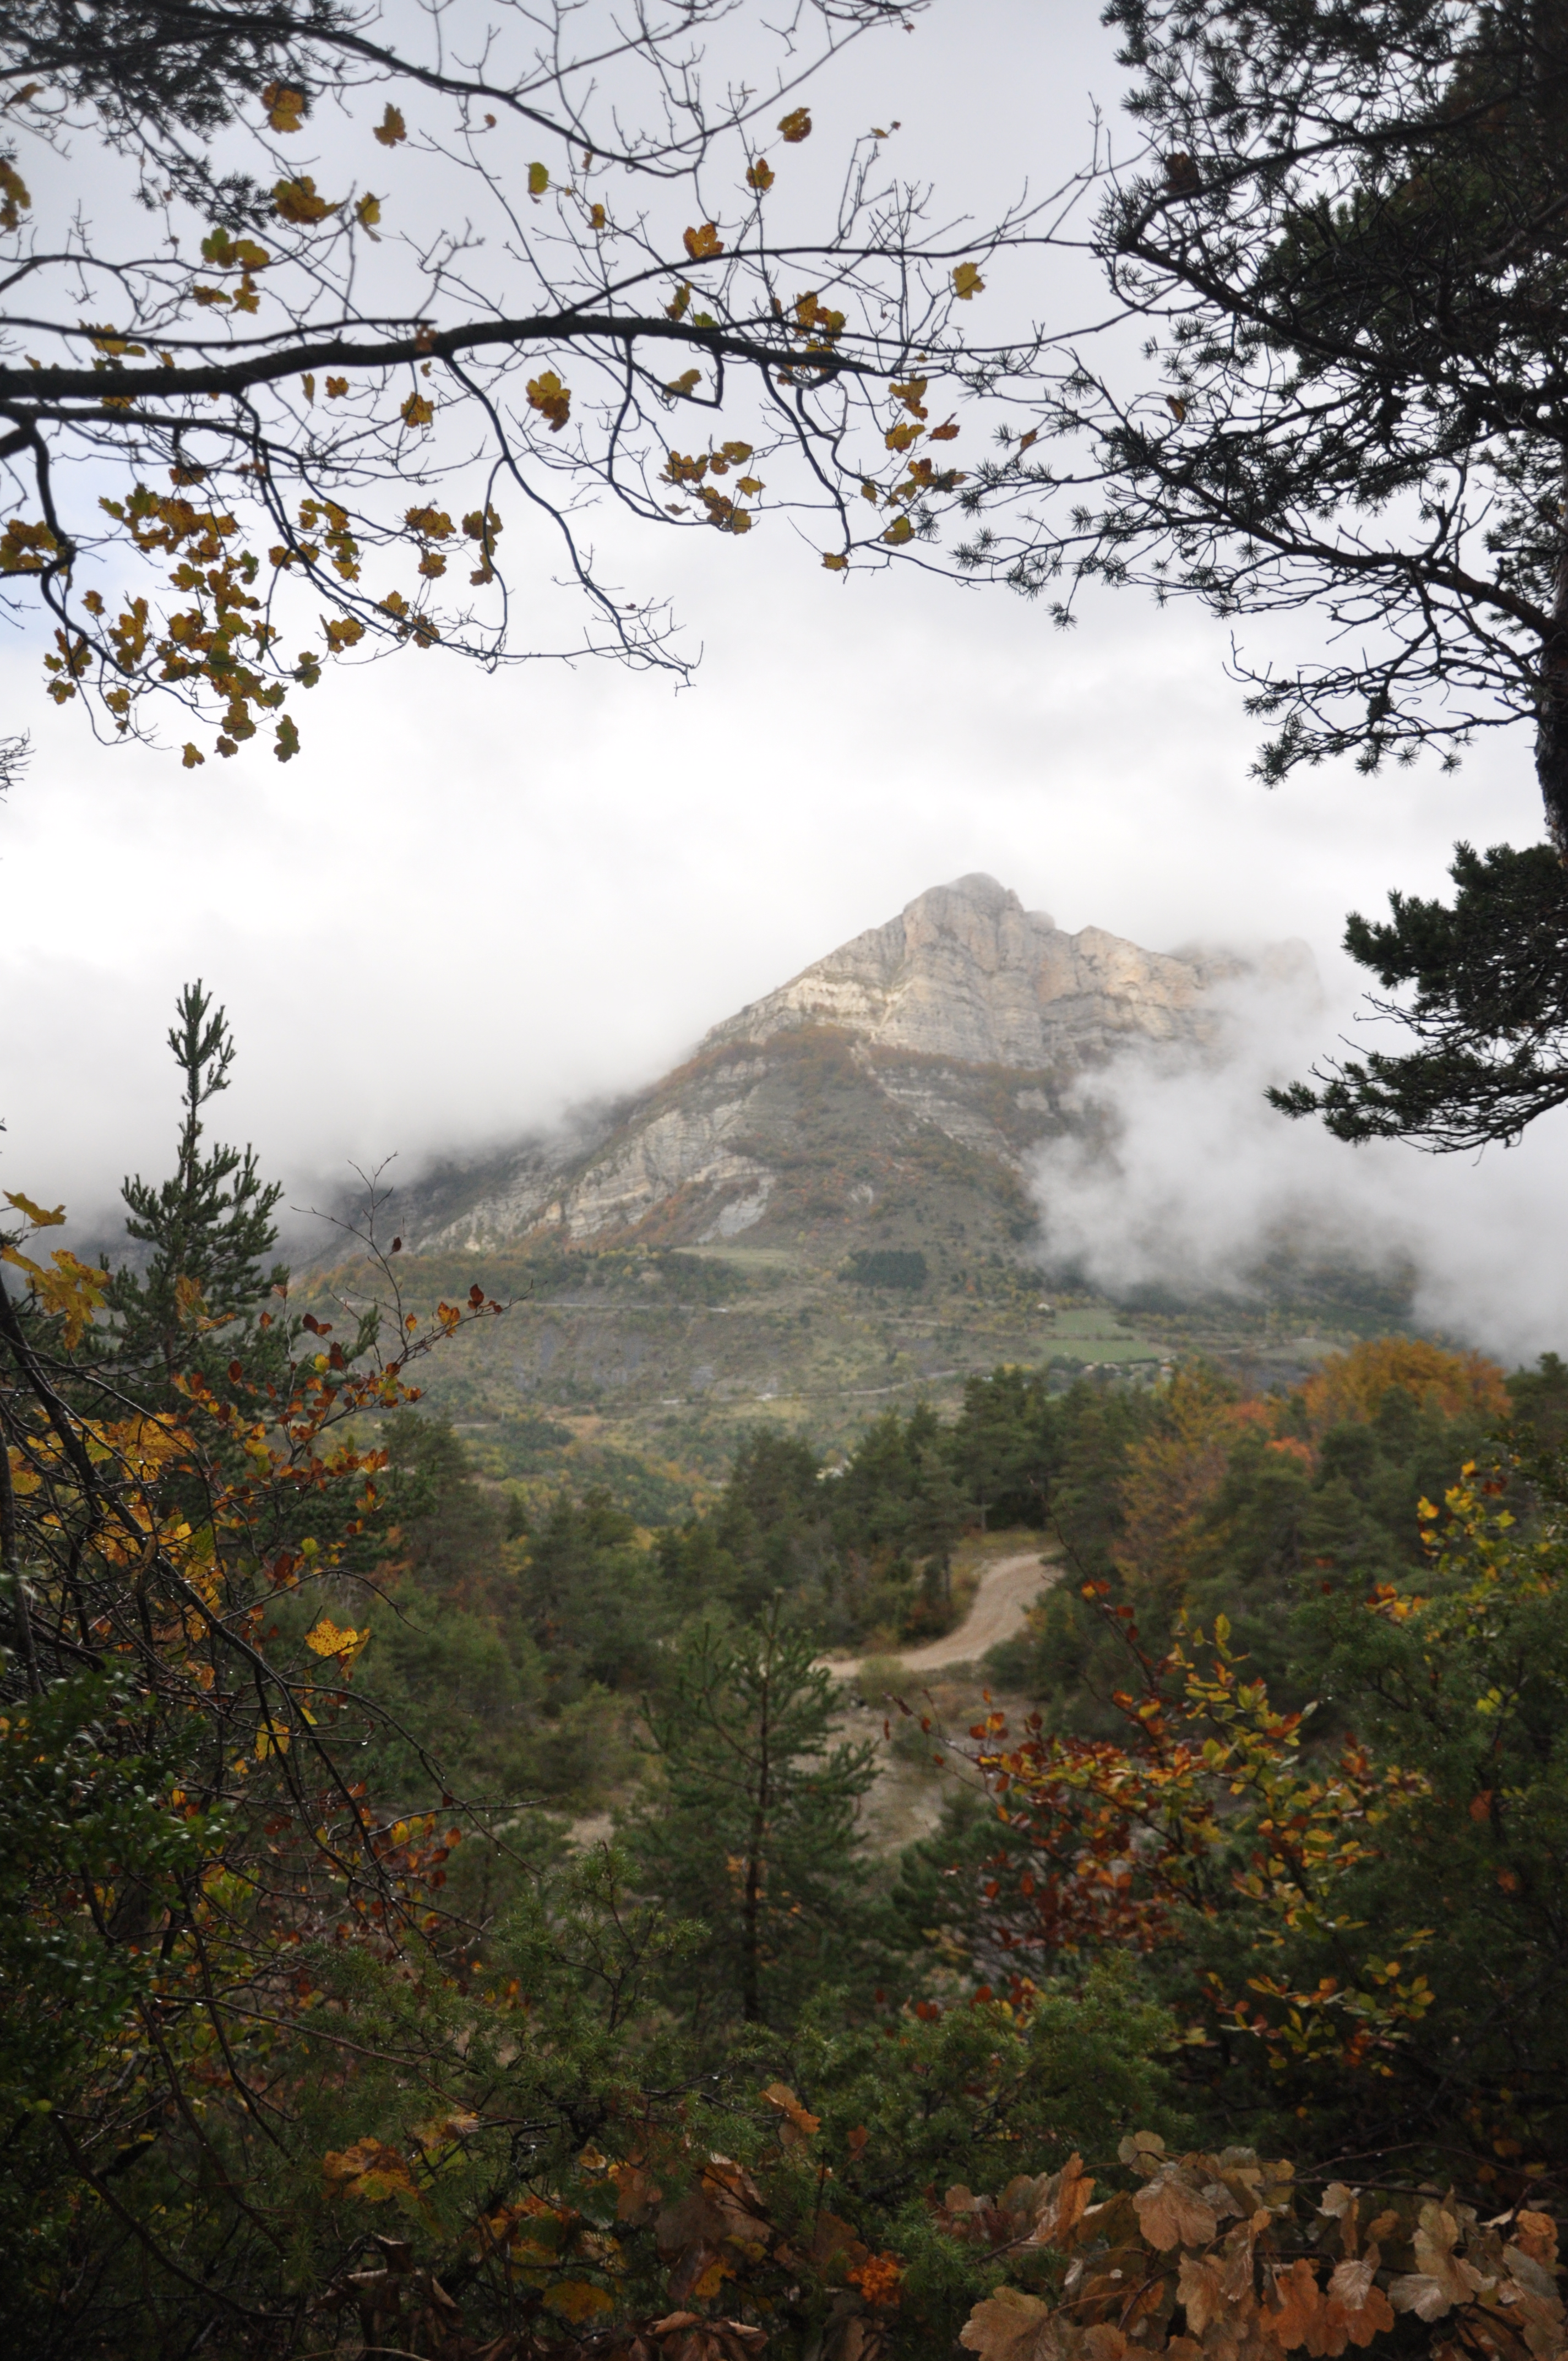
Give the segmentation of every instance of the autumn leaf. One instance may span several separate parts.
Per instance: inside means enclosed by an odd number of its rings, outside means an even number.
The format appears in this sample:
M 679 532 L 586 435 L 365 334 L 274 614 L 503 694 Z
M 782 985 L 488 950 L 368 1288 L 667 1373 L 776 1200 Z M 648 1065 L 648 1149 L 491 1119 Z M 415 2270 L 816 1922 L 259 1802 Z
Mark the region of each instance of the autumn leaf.
M 1041 2299 L 1004 2285 L 974 2307 L 959 2335 L 959 2344 L 986 2361 L 1058 2361 L 1059 2347 L 1053 2327 L 1051 2307 Z
M 667 382 L 663 390 L 672 395 L 684 397 L 689 395 L 699 382 L 701 375 L 700 369 L 694 368 L 684 372 L 675 379 Z
M 373 2137 L 366 2137 L 343 2152 L 327 2152 L 323 2166 L 324 2176 L 342 2184 L 343 2193 L 378 2203 L 391 2199 L 419 2203 L 419 2192 L 408 2165 L 398 2150 Z
M 569 420 L 571 393 L 554 370 L 545 370 L 537 378 L 527 382 L 526 394 L 529 405 L 545 418 L 552 433 L 558 433 Z
M 689 258 L 696 261 L 715 258 L 722 254 L 725 250 L 714 223 L 707 222 L 697 228 L 688 227 L 683 232 L 683 244 Z
M 780 120 L 777 127 L 787 144 L 799 144 L 810 136 L 813 126 L 808 108 L 803 105 L 793 110 Z
M 549 170 L 543 162 L 530 162 L 528 170 L 527 183 L 530 196 L 536 200 L 546 192 L 550 184 Z
M 788 2088 L 781 2082 L 776 2081 L 765 2087 L 761 2094 L 764 2102 L 778 2112 L 784 2119 L 780 2127 L 781 2141 L 786 2147 L 797 2145 L 815 2135 L 820 2129 L 820 2118 L 809 2113 Z
M 602 232 L 609 226 L 607 211 L 603 203 L 595 202 L 590 208 L 590 225 L 596 234 Z
M 589 2281 L 577 2279 L 562 2281 L 548 2290 L 544 2298 L 545 2304 L 575 2325 L 614 2309 L 614 2300 L 609 2292 Z
M 269 128 L 282 134 L 297 133 L 303 129 L 305 101 L 304 93 L 274 81 L 265 88 L 261 95 Z
M 884 532 L 880 538 L 885 543 L 897 547 L 909 542 L 914 536 L 914 527 L 907 515 L 900 515 Z
M 750 165 L 745 175 L 747 183 L 753 191 L 760 194 L 763 193 L 773 185 L 776 176 L 763 157 L 759 156 Z
M 1184 423 L 1188 410 L 1188 405 L 1184 399 L 1168 393 L 1165 398 L 1167 404 L 1178 424 Z
M 952 273 L 952 280 L 955 293 L 959 300 L 969 302 L 977 292 L 983 291 L 984 283 L 975 264 L 967 261 L 956 267 Z
M 273 210 L 281 220 L 296 225 L 315 225 L 337 210 L 337 205 L 319 195 L 313 177 L 304 175 L 295 180 L 279 181 L 272 190 Z
M 381 124 L 374 128 L 373 136 L 378 143 L 389 148 L 405 140 L 408 135 L 404 117 L 400 110 L 389 103 L 386 108 Z
M 21 214 L 30 207 L 30 193 L 10 159 L 0 159 L 0 228 L 9 231 L 18 227 Z
M 327 375 L 324 383 L 327 398 L 340 398 L 347 393 L 350 382 L 346 377 Z
M 34 1226 L 40 1228 L 62 1225 L 67 1218 L 65 1208 L 61 1205 L 50 1210 L 45 1209 L 20 1192 L 6 1191 L 3 1191 L 6 1202 L 15 1210 L 24 1214 Z
M 355 208 L 355 218 L 357 224 L 368 233 L 373 235 L 381 220 L 381 201 L 373 194 L 367 193 L 359 199 Z
M 401 406 L 400 414 L 405 423 L 411 428 L 427 428 L 433 418 L 434 405 L 429 398 L 416 392 L 410 395 Z
M 1168 2169 L 1133 2194 L 1142 2233 L 1148 2243 L 1163 2252 L 1179 2245 L 1206 2246 L 1216 2237 L 1218 2225 L 1213 2210 L 1206 2201 L 1186 2184 L 1174 2169 Z
M 910 447 L 923 434 L 924 430 L 920 425 L 907 422 L 903 422 L 885 432 L 884 444 L 888 449 L 901 453 Z
M 188 769 L 204 765 L 205 757 L 192 742 L 187 741 L 183 748 L 181 759 L 182 766 Z
M 371 1634 L 368 1627 L 357 1631 L 350 1627 L 337 1627 L 324 1615 L 305 1636 L 305 1643 L 316 1655 L 349 1657 L 362 1649 Z

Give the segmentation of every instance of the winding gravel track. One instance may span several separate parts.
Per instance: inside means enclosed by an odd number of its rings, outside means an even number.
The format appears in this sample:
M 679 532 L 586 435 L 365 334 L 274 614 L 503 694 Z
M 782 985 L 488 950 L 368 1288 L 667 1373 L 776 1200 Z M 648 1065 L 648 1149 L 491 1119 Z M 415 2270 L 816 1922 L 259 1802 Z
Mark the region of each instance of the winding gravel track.
M 999 1559 L 986 1568 L 963 1624 L 943 1638 L 916 1649 L 898 1652 L 898 1661 L 913 1674 L 978 1661 L 990 1648 L 1013 1636 L 1023 1626 L 1027 1610 L 1039 1594 L 1060 1576 L 1059 1563 L 1036 1551 Z M 866 1658 L 858 1656 L 819 1660 L 827 1670 L 838 1677 L 850 1677 Z

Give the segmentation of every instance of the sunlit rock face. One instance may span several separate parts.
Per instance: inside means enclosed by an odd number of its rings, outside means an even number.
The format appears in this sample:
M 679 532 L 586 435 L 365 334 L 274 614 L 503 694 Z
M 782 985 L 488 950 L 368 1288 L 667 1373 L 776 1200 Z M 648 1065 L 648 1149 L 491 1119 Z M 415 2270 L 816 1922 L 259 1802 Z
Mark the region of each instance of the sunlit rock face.
M 703 1245 L 756 1232 L 754 1243 L 853 1244 L 860 1236 L 924 1240 L 938 1232 L 976 1248 L 1018 1241 L 1034 1219 L 1020 1177 L 1028 1150 L 1073 1124 L 1062 1095 L 1086 1071 L 1127 1050 L 1156 1062 L 1223 1053 L 1223 1015 L 1214 989 L 1245 990 L 1249 977 L 1310 961 L 1298 946 L 1245 960 L 1224 951 L 1150 952 L 1094 927 L 1069 935 L 989 876 L 975 874 L 924 892 L 896 917 L 861 935 L 708 1032 L 691 1059 L 642 1093 L 584 1115 L 573 1127 L 476 1163 L 445 1165 L 412 1191 L 399 1214 L 411 1243 L 423 1249 L 504 1247 L 553 1237 L 565 1245 Z
M 1212 1027 L 1201 1005 L 1214 982 L 1238 972 L 1239 962 L 1219 954 L 1155 954 L 1094 927 L 1069 935 L 1046 913 L 1025 911 L 1016 895 L 987 875 L 973 874 L 921 894 L 894 920 L 854 938 L 778 990 L 714 1028 L 704 1046 L 740 1040 L 761 1042 L 804 1023 L 835 1024 L 878 1046 L 976 1063 L 1043 1071 L 1098 1058 L 1137 1036 L 1153 1042 L 1201 1040 Z

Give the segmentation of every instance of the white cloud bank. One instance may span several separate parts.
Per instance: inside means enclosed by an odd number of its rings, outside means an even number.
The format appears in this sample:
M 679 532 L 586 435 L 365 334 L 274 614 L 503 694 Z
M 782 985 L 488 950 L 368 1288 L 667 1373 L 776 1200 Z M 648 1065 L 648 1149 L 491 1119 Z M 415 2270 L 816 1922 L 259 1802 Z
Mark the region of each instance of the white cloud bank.
M 1415 1319 L 1515 1362 L 1568 1344 L 1568 1263 L 1558 1243 L 1568 1161 L 1568 1111 L 1537 1124 L 1519 1148 L 1478 1157 L 1431 1157 L 1394 1142 L 1348 1148 L 1313 1121 L 1288 1121 L 1267 1105 L 1265 1088 L 1306 1075 L 1315 1057 L 1361 1032 L 1348 990 L 1334 1005 L 1307 959 L 1266 967 L 1213 995 L 1226 1026 L 1223 1061 L 1176 1067 L 1132 1055 L 1078 1084 L 1078 1109 L 1095 1117 L 1108 1148 L 1100 1155 L 1075 1140 L 1055 1141 L 1039 1156 L 1033 1177 L 1052 1262 L 1073 1263 L 1110 1292 L 1151 1284 L 1245 1295 L 1259 1260 L 1279 1245 L 1384 1275 L 1415 1268 Z M 1394 1037 L 1379 1027 L 1374 1038 L 1395 1047 Z

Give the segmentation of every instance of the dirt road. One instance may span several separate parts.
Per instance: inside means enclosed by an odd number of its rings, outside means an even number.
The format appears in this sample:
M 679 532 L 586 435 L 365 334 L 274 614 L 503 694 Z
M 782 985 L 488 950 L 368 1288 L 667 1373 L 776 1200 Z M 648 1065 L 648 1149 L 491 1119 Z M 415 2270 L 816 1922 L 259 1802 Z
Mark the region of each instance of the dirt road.
M 1060 1565 L 1036 1551 L 997 1560 L 985 1569 L 967 1617 L 953 1632 L 916 1649 L 898 1652 L 898 1660 L 910 1673 L 925 1673 L 950 1665 L 974 1662 L 1022 1627 L 1027 1610 L 1040 1592 L 1058 1578 Z M 854 1675 L 864 1658 L 858 1656 L 820 1660 L 828 1671 L 841 1678 Z

